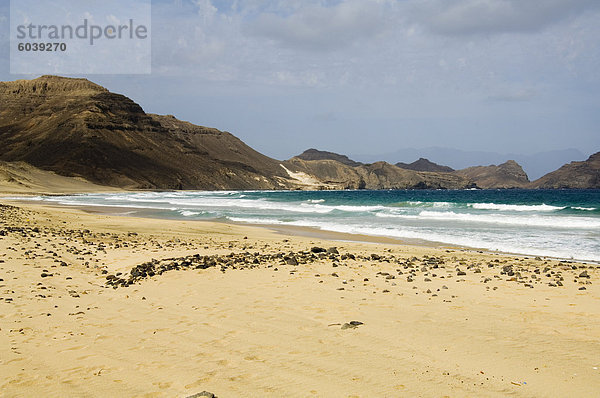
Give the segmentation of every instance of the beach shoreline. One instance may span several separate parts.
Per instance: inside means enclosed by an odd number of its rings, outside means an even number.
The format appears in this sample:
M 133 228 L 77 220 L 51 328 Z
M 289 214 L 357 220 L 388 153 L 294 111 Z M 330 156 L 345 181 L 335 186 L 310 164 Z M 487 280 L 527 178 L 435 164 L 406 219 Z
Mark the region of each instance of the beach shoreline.
M 388 236 L 333 231 L 309 226 L 244 222 L 234 221 L 222 218 L 201 220 L 191 218 L 188 222 L 209 223 L 221 223 L 225 224 L 264 228 L 270 231 L 275 231 L 283 235 L 299 236 L 328 241 L 370 243 L 425 247 L 446 250 L 483 253 L 505 256 L 533 257 L 567 262 L 573 262 L 592 265 L 600 263 L 599 261 L 577 259 L 521 252 L 515 252 L 489 249 L 484 247 L 476 247 L 416 238 L 399 238 Z M 180 217 L 169 217 L 157 214 L 154 210 L 123 206 L 77 205 L 50 203 L 41 201 L 15 199 L 14 195 L 0 195 L 0 199 L 12 204 L 26 206 L 32 205 L 36 207 L 53 209 L 73 209 L 92 214 L 145 219 L 151 219 L 181 221 Z M 122 191 L 129 193 L 145 193 L 148 191 Z M 30 194 L 35 197 L 46 194 Z
M 592 265 L 468 250 L 377 242 L 329 240 L 261 227 L 215 222 L 170 220 L 89 213 L 74 208 L 1 201 L 2 219 L 0 242 L 0 336 L 1 356 L 0 396 L 26 396 L 43 392 L 47 396 L 189 396 L 207 389 L 218 396 L 505 396 L 588 396 L 600 388 L 598 369 L 600 324 L 598 268 Z

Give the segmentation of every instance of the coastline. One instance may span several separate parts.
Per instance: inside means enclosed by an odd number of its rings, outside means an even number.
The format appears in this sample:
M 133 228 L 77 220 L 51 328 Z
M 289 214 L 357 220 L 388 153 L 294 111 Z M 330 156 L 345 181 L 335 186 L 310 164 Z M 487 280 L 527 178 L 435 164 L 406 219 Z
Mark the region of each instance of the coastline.
M 86 213 L 102 215 L 148 219 L 183 221 L 203 223 L 222 223 L 228 225 L 235 225 L 255 227 L 277 232 L 284 236 L 289 235 L 331 241 L 386 244 L 432 248 L 443 250 L 483 253 L 494 255 L 513 256 L 528 258 L 542 258 L 546 260 L 553 260 L 586 264 L 600 264 L 600 261 L 578 259 L 531 253 L 496 250 L 483 247 L 477 247 L 416 238 L 401 238 L 386 236 L 344 232 L 322 229 L 317 227 L 277 224 L 241 222 L 223 219 L 189 220 L 183 220 L 178 217 L 169 217 L 158 215 L 155 210 L 128 206 L 74 205 L 68 204 L 50 203 L 42 201 L 24 201 L 17 199 L 6 199 L 13 196 L 0 193 L 0 200 L 19 205 L 32 205 L 52 209 L 75 209 Z M 105 191 L 91 191 L 79 193 L 105 193 Z M 42 193 L 32 193 L 31 196 L 50 195 Z M 147 191 L 129 191 L 121 190 L 121 192 L 143 192 Z M 59 193 L 54 195 L 62 196 L 70 194 Z
M 378 242 L 337 241 L 267 228 L 218 222 L 155 219 L 92 213 L 62 206 L 11 203 L 18 208 L 1 207 L 4 236 L 0 236 L 1 360 L 0 391 L 9 396 L 43 393 L 47 396 L 74 395 L 189 396 L 207 389 L 219 396 L 506 396 L 590 396 L 600 388 L 598 368 L 600 324 L 598 268 L 591 265 L 467 250 Z M 139 278 L 127 287 L 109 285 L 107 276 L 126 279 L 134 267 L 153 261 L 158 264 L 181 264 L 163 273 Z M 201 268 L 183 265 L 195 255 L 218 260 L 216 266 Z M 312 247 L 335 248 L 340 254 L 312 254 Z M 363 324 L 343 328 L 353 320 Z

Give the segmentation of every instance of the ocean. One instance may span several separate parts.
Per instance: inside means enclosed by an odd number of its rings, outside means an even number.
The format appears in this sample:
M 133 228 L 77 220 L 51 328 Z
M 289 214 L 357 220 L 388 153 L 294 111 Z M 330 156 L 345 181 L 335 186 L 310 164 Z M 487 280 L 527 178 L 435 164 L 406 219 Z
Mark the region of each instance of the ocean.
M 600 190 L 389 190 L 379 191 L 359 190 L 355 191 L 209 191 L 143 192 L 37 197 L 33 199 L 67 205 L 129 208 L 125 213 L 154 217 L 193 220 L 219 220 L 246 223 L 311 227 L 326 231 L 379 236 L 411 240 L 415 239 L 517 254 L 596 262 L 600 262 Z

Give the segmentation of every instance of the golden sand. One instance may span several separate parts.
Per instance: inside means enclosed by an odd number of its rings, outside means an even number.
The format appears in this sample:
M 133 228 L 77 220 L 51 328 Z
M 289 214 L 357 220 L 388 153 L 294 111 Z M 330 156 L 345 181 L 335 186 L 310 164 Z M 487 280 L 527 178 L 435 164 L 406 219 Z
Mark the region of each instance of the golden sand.
M 600 295 L 597 266 L 461 250 L 378 242 L 328 241 L 309 236 L 287 235 L 264 228 L 217 223 L 146 219 L 85 213 L 81 210 L 16 203 L 0 211 L 0 280 L 0 397 L 108 397 L 186 397 L 207 390 L 219 397 L 476 397 L 499 396 L 534 397 L 593 397 L 600 391 Z M 106 276 L 125 277 L 132 267 L 155 259 L 240 253 L 308 257 L 313 246 L 338 248 L 339 255 L 290 266 L 283 258 L 252 264 L 225 265 L 199 269 L 189 267 L 143 278 L 126 287 L 108 287 Z M 343 326 L 352 320 L 364 323 L 355 327 Z M 357 259 L 340 258 L 351 252 Z M 510 276 L 502 267 L 512 265 Z

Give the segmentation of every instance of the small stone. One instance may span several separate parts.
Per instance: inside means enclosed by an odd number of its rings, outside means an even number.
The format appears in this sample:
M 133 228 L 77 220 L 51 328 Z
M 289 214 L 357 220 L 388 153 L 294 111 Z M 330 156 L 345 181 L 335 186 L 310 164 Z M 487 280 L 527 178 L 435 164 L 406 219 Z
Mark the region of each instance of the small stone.
M 343 330 L 351 328 L 353 329 L 359 327 L 357 326 L 363 325 L 363 323 L 359 321 L 349 321 L 351 322 L 345 323 L 341 326 L 342 331 Z
M 213 393 L 206 391 L 202 391 L 202 392 L 186 397 L 189 398 L 202 398 L 200 397 L 207 398 L 218 398 Z
M 289 265 L 294 265 L 292 266 L 298 265 L 298 263 L 295 257 L 293 256 L 291 257 L 286 258 L 286 263 Z

